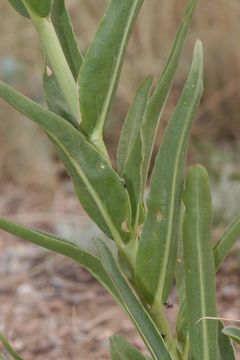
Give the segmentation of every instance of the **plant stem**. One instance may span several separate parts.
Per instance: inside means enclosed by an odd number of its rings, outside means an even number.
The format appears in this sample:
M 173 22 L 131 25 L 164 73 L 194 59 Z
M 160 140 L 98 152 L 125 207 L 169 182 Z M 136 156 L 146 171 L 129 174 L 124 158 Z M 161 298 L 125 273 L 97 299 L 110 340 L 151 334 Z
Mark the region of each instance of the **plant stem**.
M 58 38 L 53 25 L 49 18 L 43 18 L 39 17 L 33 13 L 24 0 L 22 0 L 30 15 L 32 22 L 36 29 L 38 33 L 43 51 L 46 56 L 49 65 L 54 75 L 71 113 L 74 117 L 78 126 L 81 120 L 80 109 L 77 85 L 75 81 L 64 54 L 62 49 Z
M 163 337 L 169 352 L 171 353 L 173 359 L 175 360 L 179 360 L 179 356 L 177 352 L 175 339 L 174 338 L 168 321 L 164 312 L 163 306 L 160 304 L 157 305 L 155 302 L 155 305 L 150 309 L 150 313 L 155 323 Z

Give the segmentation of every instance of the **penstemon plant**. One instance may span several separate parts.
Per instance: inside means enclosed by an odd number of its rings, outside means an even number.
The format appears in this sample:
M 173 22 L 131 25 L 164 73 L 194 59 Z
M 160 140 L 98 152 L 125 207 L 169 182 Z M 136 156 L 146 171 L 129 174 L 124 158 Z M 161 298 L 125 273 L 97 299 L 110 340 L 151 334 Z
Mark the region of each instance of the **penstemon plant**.
M 28 99 L 6 84 L 0 81 L 0 96 L 25 116 L 39 125 L 53 143 L 59 156 L 72 180 L 77 197 L 87 213 L 109 239 L 110 247 L 106 241 L 95 239 L 98 255 L 92 254 L 71 241 L 0 218 L 0 228 L 33 243 L 72 258 L 91 273 L 108 291 L 129 316 L 147 347 L 150 357 L 143 355 L 122 337 L 114 336 L 110 338 L 110 352 L 112 360 L 142 360 L 146 359 L 165 360 L 232 360 L 236 358 L 230 338 L 239 341 L 239 330 L 235 328 L 225 328 L 217 315 L 216 304 L 215 273 L 240 235 L 240 217 L 234 220 L 213 247 L 211 238 L 212 224 L 212 212 L 210 186 L 206 170 L 198 164 L 189 168 L 185 178 L 186 158 L 192 121 L 198 108 L 203 89 L 203 54 L 201 41 L 197 40 L 194 48 L 192 66 L 178 102 L 166 129 L 157 156 L 151 177 L 149 194 L 145 203 L 144 195 L 155 138 L 163 110 L 173 83 L 178 64 L 197 0 L 190 0 L 179 27 L 173 47 L 161 77 L 153 90 L 152 78 L 148 77 L 140 84 L 124 123 L 119 141 L 117 154 L 118 170 L 113 169 L 103 138 L 105 125 L 111 111 L 128 42 L 134 23 L 144 0 L 111 0 L 93 41 L 83 57 L 79 50 L 64 0 L 9 0 L 10 4 L 22 15 L 30 19 L 39 36 L 45 62 L 43 85 L 48 109 Z M 174 283 L 179 294 L 179 311 L 175 326 L 171 326 L 167 318 L 165 307 Z M 14 350 L 3 335 L 0 340 L 14 359 L 22 359 Z

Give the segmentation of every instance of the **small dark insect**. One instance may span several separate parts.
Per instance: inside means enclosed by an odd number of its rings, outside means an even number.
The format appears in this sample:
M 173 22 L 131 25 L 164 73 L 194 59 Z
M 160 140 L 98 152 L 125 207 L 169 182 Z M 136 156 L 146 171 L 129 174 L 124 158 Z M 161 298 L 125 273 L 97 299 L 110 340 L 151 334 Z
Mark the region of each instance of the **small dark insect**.
M 167 336 L 165 334 L 161 334 L 161 335 L 163 339 Z
M 164 301 L 164 306 L 168 309 L 169 309 L 173 308 L 173 304 L 172 304 L 167 301 L 165 303 Z

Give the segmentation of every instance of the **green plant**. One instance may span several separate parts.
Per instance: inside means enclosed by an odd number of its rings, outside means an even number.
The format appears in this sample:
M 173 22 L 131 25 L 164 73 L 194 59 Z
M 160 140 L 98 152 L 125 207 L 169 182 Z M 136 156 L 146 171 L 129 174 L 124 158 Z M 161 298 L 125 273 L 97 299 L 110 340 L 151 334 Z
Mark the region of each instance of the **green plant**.
M 38 33 L 46 62 L 43 85 L 49 110 L 28 99 L 4 83 L 0 81 L 0 96 L 11 105 L 42 128 L 53 143 L 73 182 L 76 193 L 85 210 L 107 236 L 114 241 L 117 255 L 100 239 L 96 239 L 98 256 L 89 253 L 75 244 L 54 235 L 22 226 L 0 218 L 0 228 L 38 245 L 70 257 L 89 270 L 110 293 L 127 313 L 144 341 L 152 359 L 196 360 L 235 359 L 231 341 L 222 333 L 223 325 L 219 320 L 212 321 L 207 317 L 216 317 L 215 273 L 240 234 L 240 218 L 235 219 L 212 249 L 211 241 L 212 216 L 210 188 L 206 171 L 199 165 L 192 166 L 188 171 L 183 189 L 186 158 L 191 125 L 202 95 L 203 61 L 202 45 L 199 39 L 195 44 L 192 66 L 178 103 L 165 132 L 154 166 L 147 203 L 143 200 L 155 138 L 162 112 L 170 91 L 195 6 L 196 0 L 190 0 L 180 25 L 172 51 L 155 90 L 151 90 L 152 78 L 148 78 L 141 83 L 124 123 L 118 147 L 118 171 L 113 170 L 103 138 L 104 127 L 111 110 L 128 41 L 134 22 L 144 0 L 112 0 L 101 23 L 94 40 L 83 57 L 79 51 L 72 29 L 69 17 L 63 0 L 8 0 L 23 15 L 30 18 Z M 122 338 L 114 336 L 110 342 L 111 359 L 147 359 Z M 172 329 L 166 317 L 165 305 L 175 280 L 178 289 L 180 308 L 176 324 L 176 329 Z M 21 358 L 11 348 L 5 338 L 1 338 L 13 358 Z

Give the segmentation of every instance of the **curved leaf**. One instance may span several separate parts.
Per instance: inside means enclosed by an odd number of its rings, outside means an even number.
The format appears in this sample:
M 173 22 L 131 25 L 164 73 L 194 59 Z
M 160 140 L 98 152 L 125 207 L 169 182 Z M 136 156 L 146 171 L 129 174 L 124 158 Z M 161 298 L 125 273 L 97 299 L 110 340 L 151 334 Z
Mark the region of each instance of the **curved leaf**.
M 33 243 L 47 249 L 66 256 L 71 258 L 77 262 L 91 273 L 111 294 L 118 302 L 118 303 L 122 305 L 122 302 L 114 285 L 111 279 L 106 272 L 102 266 L 99 258 L 79 248 L 79 247 L 72 243 L 52 234 L 50 234 L 20 225 L 4 219 L 0 218 L 0 229 L 4 230 L 13 235 L 17 236 Z
M 128 314 L 133 322 L 151 354 L 152 354 L 154 360 L 171 360 L 172 358 L 168 351 L 164 342 L 161 336 L 151 318 L 123 276 L 118 267 L 110 251 L 107 247 L 100 239 L 96 243 L 102 255 L 102 264 L 105 269 L 111 278 L 113 282 L 118 290 L 124 304 L 126 310 Z
M 209 321 L 204 317 L 217 317 L 216 305 L 214 261 L 211 242 L 212 220 L 211 192 L 207 172 L 203 167 L 196 165 L 189 170 L 186 181 L 183 196 L 183 200 L 186 208 L 183 226 L 183 237 L 184 259 L 186 296 L 190 350 L 191 358 L 195 360 L 212 360 L 218 358 L 218 350 L 217 337 L 218 325 L 217 321 Z
M 156 160 L 151 180 L 149 195 L 147 201 L 147 214 L 139 244 L 137 255 L 136 269 L 137 281 L 139 287 L 149 303 L 155 302 L 161 306 L 166 300 L 172 285 L 176 261 L 177 245 L 176 241 L 180 211 L 183 180 L 186 157 L 191 126 L 192 121 L 196 113 L 202 93 L 203 87 L 203 61 L 202 46 L 199 40 L 195 46 L 192 67 L 188 78 L 173 116 L 168 125 L 163 138 Z
M 91 218 L 97 223 L 100 228 L 117 242 L 118 246 L 122 246 L 122 239 L 128 241 L 130 234 L 127 226 L 131 224 L 131 212 L 129 196 L 119 177 L 106 160 L 85 138 L 80 132 L 62 118 L 40 106 L 22 95 L 4 83 L 0 81 L 0 96 L 24 115 L 38 124 L 48 135 L 57 148 L 59 155 L 63 161 L 67 170 L 71 177 L 82 205 Z
M 111 359 L 114 360 L 147 360 L 140 352 L 126 341 L 123 337 L 119 336 L 112 336 L 110 339 L 110 349 Z
M 80 96 L 80 106 L 82 118 L 81 128 L 91 137 L 93 141 L 101 137 L 105 123 L 111 108 L 113 98 L 115 94 L 126 49 L 134 22 L 144 0 L 112 0 L 103 19 L 97 32 L 94 40 L 84 57 L 79 76 Z
M 226 327 L 222 330 L 223 331 L 221 332 L 229 337 L 235 342 L 240 345 L 240 328 L 234 327 L 228 326 L 230 327 Z

